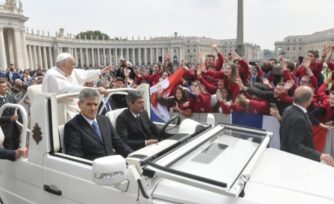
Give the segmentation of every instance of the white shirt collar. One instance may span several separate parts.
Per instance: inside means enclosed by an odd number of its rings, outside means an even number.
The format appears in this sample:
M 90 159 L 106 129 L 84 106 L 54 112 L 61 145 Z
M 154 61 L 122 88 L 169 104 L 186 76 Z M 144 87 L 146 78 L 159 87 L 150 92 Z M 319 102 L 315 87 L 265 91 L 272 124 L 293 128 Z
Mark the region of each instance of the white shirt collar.
M 81 113 L 80 113 L 83 118 L 90 124 L 91 127 L 94 121 L 97 123 L 96 117 L 94 120 L 89 119 L 86 117 Z
M 137 114 L 134 113 L 129 109 L 132 114 L 134 117 L 135 118 L 139 117 L 139 113 Z
M 292 104 L 296 106 L 299 108 L 306 114 L 307 113 L 307 109 L 306 109 L 303 107 L 295 103 Z
M 64 76 L 66 77 L 70 77 L 64 73 L 60 68 L 56 66 L 56 70 Z

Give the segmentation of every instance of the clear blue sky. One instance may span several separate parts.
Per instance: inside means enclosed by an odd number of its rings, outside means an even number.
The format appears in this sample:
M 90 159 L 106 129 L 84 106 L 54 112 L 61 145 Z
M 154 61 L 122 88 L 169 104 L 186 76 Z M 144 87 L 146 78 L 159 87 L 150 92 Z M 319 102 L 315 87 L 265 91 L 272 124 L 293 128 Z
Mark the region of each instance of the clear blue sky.
M 236 37 L 237 0 L 92 0 L 21 0 L 23 4 L 24 14 L 30 18 L 25 25 L 30 28 L 48 31 L 53 34 L 61 27 L 67 32 L 76 34 L 81 31 L 92 30 L 99 30 L 106 33 L 110 36 L 136 36 L 146 37 L 153 36 L 169 36 L 176 32 L 185 36 L 204 36 L 219 39 L 227 39 Z M 245 25 L 244 29 L 245 41 L 259 44 L 262 49 L 274 49 L 274 42 L 280 40 L 289 35 L 309 34 L 334 27 L 331 17 L 334 7 L 334 0 L 244 0 L 244 19 Z

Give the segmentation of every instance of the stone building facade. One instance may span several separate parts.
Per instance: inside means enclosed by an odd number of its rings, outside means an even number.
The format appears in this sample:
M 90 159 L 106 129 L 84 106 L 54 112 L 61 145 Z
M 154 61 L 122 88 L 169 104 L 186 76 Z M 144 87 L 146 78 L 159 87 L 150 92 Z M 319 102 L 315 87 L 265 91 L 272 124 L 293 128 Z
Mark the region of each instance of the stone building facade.
M 25 28 L 25 22 L 29 19 L 23 15 L 22 4 L 13 0 L 7 0 L 4 4 L 0 6 L 0 66 L 2 70 L 6 69 L 10 63 L 21 69 L 26 68 L 36 69 L 39 68 L 46 69 L 53 66 L 57 55 L 62 52 L 69 52 L 74 56 L 78 67 L 98 67 L 118 63 L 120 57 L 125 58 L 135 65 L 150 65 L 156 63 L 163 63 L 165 54 L 169 53 L 173 62 L 178 63 L 184 58 L 194 64 L 199 61 L 199 53 L 208 54 L 213 53 L 212 44 L 216 43 L 225 55 L 234 51 L 236 44 L 236 39 L 226 40 L 220 40 L 203 37 L 188 37 L 180 36 L 175 32 L 173 36 L 167 37 L 159 37 L 143 39 L 137 38 L 122 38 L 110 40 L 101 40 L 75 39 L 74 35 L 65 33 L 62 28 L 53 36 L 47 33 Z M 245 57 L 251 60 L 258 59 L 260 51 L 260 46 L 247 43 L 245 45 L 246 54 Z
M 306 56 L 307 51 L 310 50 L 316 50 L 319 52 L 319 56 L 321 56 L 325 43 L 332 42 L 333 44 L 334 40 L 334 28 L 323 31 L 318 32 L 308 35 L 302 35 L 290 36 L 286 37 L 283 41 L 276 41 L 275 44 L 275 50 L 277 57 L 281 54 L 283 53 L 285 57 L 286 58 L 292 61 L 297 61 L 299 56 Z

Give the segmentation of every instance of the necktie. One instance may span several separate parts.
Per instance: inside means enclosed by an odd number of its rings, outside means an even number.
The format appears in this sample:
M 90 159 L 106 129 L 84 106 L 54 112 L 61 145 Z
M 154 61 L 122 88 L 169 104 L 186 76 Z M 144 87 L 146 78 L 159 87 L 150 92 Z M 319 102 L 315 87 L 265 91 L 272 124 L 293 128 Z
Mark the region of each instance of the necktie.
M 92 127 L 94 131 L 97 135 L 98 139 L 102 142 L 103 141 L 102 138 L 101 132 L 98 125 L 96 121 L 93 121 L 92 126 Z
M 135 120 L 140 130 L 146 135 L 146 133 L 145 129 L 142 124 L 142 122 L 139 115 L 135 118 L 137 119 Z

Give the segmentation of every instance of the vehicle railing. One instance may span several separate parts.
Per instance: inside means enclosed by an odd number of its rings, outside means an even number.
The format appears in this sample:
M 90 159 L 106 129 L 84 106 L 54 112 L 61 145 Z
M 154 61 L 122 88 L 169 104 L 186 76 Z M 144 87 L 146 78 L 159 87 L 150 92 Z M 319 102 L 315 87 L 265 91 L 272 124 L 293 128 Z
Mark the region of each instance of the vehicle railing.
M 70 93 L 60 94 L 56 96 L 57 101 L 58 101 L 62 99 L 72 97 L 77 97 L 79 96 L 79 92 L 74 92 Z M 108 94 L 109 93 L 108 97 L 110 97 L 111 93 L 122 93 L 130 91 L 131 90 L 135 90 L 132 88 L 120 88 L 116 89 L 107 89 Z M 92 88 L 94 89 L 98 91 L 98 89 L 96 88 Z

